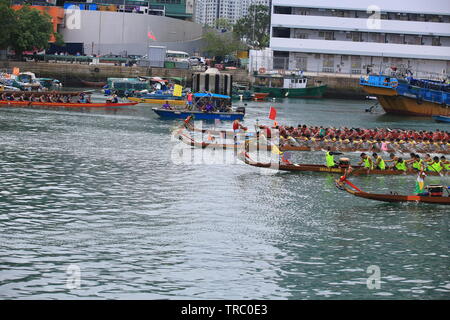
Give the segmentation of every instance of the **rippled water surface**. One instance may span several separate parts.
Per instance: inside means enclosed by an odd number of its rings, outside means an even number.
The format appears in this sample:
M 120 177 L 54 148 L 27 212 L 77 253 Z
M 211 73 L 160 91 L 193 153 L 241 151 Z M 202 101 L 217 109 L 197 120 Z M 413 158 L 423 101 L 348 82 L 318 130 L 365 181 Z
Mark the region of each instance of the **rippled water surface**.
M 239 163 L 223 164 L 220 159 L 234 160 L 233 151 L 192 150 L 171 139 L 170 132 L 179 123 L 159 120 L 146 104 L 124 110 L 104 110 L 92 111 L 0 108 L 0 298 L 70 299 L 75 298 L 152 299 L 444 299 L 450 298 L 449 228 L 450 210 L 445 206 L 409 204 L 386 204 L 353 197 L 336 189 L 333 175 L 279 173 L 271 175 Z M 286 100 L 272 103 L 248 103 L 245 123 L 250 126 L 267 118 L 269 105 L 277 106 L 279 123 L 320 125 L 378 127 L 435 128 L 443 126 L 424 118 L 401 118 L 363 112 L 372 102 L 333 100 Z M 415 177 L 354 177 L 353 182 L 366 191 L 413 193 Z M 381 288 L 367 288 L 368 266 L 380 267 Z M 324 162 L 324 154 L 320 153 L 295 153 L 296 161 L 315 163 Z M 70 287 L 73 269 L 80 271 L 80 287 Z M 428 182 L 450 184 L 449 178 L 436 177 Z

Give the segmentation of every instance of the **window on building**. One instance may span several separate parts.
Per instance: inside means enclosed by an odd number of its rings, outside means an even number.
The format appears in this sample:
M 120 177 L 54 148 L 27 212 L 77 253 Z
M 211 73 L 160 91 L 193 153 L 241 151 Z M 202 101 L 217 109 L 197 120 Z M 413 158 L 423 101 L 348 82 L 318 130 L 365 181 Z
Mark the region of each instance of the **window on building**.
M 294 33 L 293 31 L 293 38 L 304 39 L 308 39 L 309 36 L 310 35 L 303 30 L 301 29 L 293 29 Z
M 353 32 L 352 31 L 351 36 L 352 41 L 357 42 L 362 42 L 362 33 L 360 32 Z
M 273 27 L 272 30 L 272 35 L 273 37 L 284 38 L 290 38 L 291 36 L 291 30 L 290 28 L 278 27 Z
M 334 55 L 325 54 L 323 55 L 322 64 L 322 72 L 334 72 Z
M 351 73 L 354 74 L 360 74 L 361 72 L 361 67 L 362 61 L 361 56 L 351 56 Z
M 432 40 L 432 46 L 441 46 L 440 39 L 440 37 L 433 37 Z
M 274 13 L 277 14 L 292 14 L 292 7 L 278 6 L 274 6 Z

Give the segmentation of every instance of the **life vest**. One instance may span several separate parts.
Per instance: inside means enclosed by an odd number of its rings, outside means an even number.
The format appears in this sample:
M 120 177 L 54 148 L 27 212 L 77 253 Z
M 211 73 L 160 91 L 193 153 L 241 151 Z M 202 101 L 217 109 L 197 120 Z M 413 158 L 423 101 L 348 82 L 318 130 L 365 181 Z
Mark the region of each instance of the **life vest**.
M 421 170 L 423 162 L 423 161 L 421 158 L 419 161 L 415 161 L 412 166 L 414 169 Z
M 380 159 L 380 161 L 377 166 L 379 168 L 377 169 L 383 170 L 387 169 L 386 168 L 385 162 L 379 155 L 377 159 Z
M 334 160 L 334 156 L 331 155 L 330 152 L 326 152 L 326 166 L 329 167 L 334 167 L 336 164 Z
M 407 168 L 405 160 L 401 161 L 403 162 L 397 162 L 395 166 L 397 170 L 403 171 L 407 171 Z
M 450 171 L 450 163 L 446 163 L 448 164 L 442 164 L 443 168 L 447 171 Z
M 369 158 L 366 158 L 363 160 L 364 164 L 364 168 L 373 169 L 371 164 Z
M 443 166 L 442 168 L 441 163 L 440 161 L 438 162 L 434 162 L 427 168 L 430 168 L 430 171 L 439 172 L 443 170 Z

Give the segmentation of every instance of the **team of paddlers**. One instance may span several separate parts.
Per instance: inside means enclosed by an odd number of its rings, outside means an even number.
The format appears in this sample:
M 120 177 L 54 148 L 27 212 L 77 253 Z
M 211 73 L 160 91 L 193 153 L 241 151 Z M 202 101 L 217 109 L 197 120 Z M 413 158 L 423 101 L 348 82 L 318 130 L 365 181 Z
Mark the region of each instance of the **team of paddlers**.
M 320 150 L 329 147 L 335 151 L 357 151 L 380 152 L 397 152 L 408 153 L 412 152 L 423 153 L 441 153 L 446 154 L 450 153 L 450 133 L 437 129 L 434 131 L 422 131 L 398 129 L 377 128 L 373 129 L 353 128 L 339 128 L 315 127 L 303 125 L 296 127 L 280 126 L 276 125 L 275 127 L 259 126 L 270 138 L 274 129 L 278 129 L 280 141 L 280 147 L 286 146 L 299 147 L 307 147 L 313 150 Z
M 0 101 L 19 101 L 26 102 L 53 103 L 91 103 L 91 97 L 89 94 L 81 93 L 79 95 L 52 93 L 27 94 L 21 93 L 22 94 L 8 93 L 4 93 L 0 95 Z
M 374 153 L 371 155 L 364 153 L 360 153 L 360 161 L 358 164 L 369 170 L 385 170 L 389 169 L 402 171 L 406 171 L 409 169 L 418 170 L 416 171 L 443 172 L 450 171 L 450 161 L 444 156 L 436 156 L 432 157 L 430 154 L 426 154 L 423 158 L 419 155 L 415 153 L 410 153 L 408 159 L 397 156 L 393 153 L 389 153 L 389 159 L 384 159 L 381 155 Z M 329 146 L 328 148 L 325 157 L 327 167 L 332 168 L 341 166 L 341 161 L 349 161 L 348 158 L 340 158 L 339 163 L 335 161 L 334 156 L 342 153 L 339 152 L 333 152 Z

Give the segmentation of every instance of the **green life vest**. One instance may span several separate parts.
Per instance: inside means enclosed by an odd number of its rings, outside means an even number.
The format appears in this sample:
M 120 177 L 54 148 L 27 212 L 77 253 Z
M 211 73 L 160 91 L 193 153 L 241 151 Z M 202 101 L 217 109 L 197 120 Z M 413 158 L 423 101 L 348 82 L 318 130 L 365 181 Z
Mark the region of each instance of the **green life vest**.
M 369 158 L 366 158 L 363 160 L 364 164 L 364 168 L 373 169 L 371 164 Z
M 443 167 L 446 171 L 450 171 L 450 163 L 446 164 L 443 164 Z
M 414 169 L 421 170 L 422 165 L 423 161 L 421 158 L 419 161 L 415 161 L 412 166 Z
M 397 162 L 397 164 L 395 166 L 397 170 L 403 171 L 407 171 L 407 167 L 404 159 L 402 162 Z
M 429 166 L 430 170 L 431 171 L 438 172 L 442 171 L 443 167 L 441 165 L 440 160 L 439 162 L 435 162 Z
M 331 155 L 330 152 L 327 152 L 326 155 L 326 166 L 329 167 L 334 167 L 336 165 L 334 160 L 334 156 Z
M 378 168 L 381 170 L 385 170 L 386 168 L 386 166 L 384 160 L 380 157 L 377 158 L 381 160 L 380 161 L 378 164 Z

